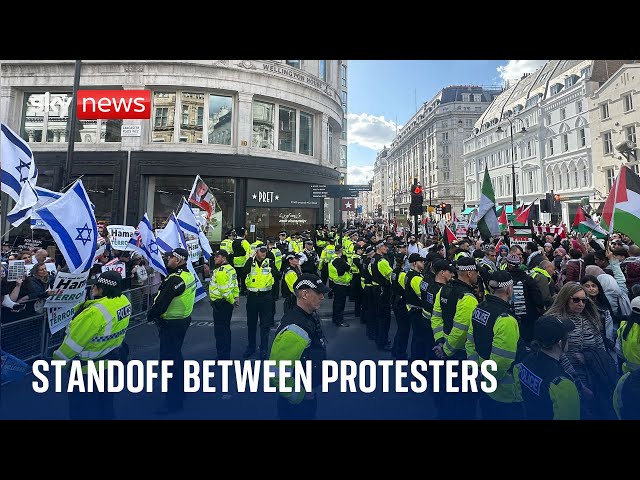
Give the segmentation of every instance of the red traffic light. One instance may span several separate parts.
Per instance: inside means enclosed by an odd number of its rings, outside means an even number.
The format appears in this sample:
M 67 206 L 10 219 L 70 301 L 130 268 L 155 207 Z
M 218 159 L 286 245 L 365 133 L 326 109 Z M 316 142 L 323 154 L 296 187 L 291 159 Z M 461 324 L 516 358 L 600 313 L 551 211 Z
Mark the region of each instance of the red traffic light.
M 422 193 L 422 187 L 420 186 L 415 186 L 413 192 L 417 195 L 421 195 Z
M 561 196 L 559 194 L 555 194 L 554 197 L 555 201 L 558 202 L 561 200 Z

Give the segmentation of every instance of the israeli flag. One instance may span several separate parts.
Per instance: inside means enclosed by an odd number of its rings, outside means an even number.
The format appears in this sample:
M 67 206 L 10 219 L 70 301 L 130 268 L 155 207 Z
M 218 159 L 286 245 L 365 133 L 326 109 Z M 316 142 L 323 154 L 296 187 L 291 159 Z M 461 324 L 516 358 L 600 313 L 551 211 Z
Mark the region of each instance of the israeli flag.
M 46 229 L 46 227 L 38 215 L 33 212 L 37 209 L 43 207 L 51 203 L 55 200 L 59 199 L 63 194 L 59 192 L 55 192 L 39 186 L 35 186 L 35 191 L 38 197 L 38 201 L 33 207 L 31 213 L 31 217 L 30 221 L 31 225 L 31 229 Z
M 160 252 L 159 247 L 150 222 L 146 213 L 137 228 L 138 234 L 138 238 L 135 237 L 130 240 L 129 244 L 129 248 L 139 253 L 147 259 L 149 263 L 155 270 L 159 271 L 162 275 L 167 276 L 168 272 L 166 268 Z
M 188 252 L 189 250 L 184 235 L 179 225 L 179 221 L 173 212 L 165 227 L 157 238 L 157 244 L 162 251 L 169 253 L 175 248 L 183 247 Z M 188 270 L 193 274 L 196 280 L 196 293 L 195 302 L 207 297 L 207 293 L 194 269 L 190 259 L 187 259 L 186 265 Z
M 190 206 L 183 199 L 183 204 L 177 216 L 178 223 L 183 233 L 189 233 L 193 235 L 198 236 L 203 255 L 206 261 L 208 262 L 213 253 L 209 242 L 205 234 L 200 228 L 194 213 Z
M 81 273 L 91 268 L 97 247 L 97 226 L 93 208 L 81 180 L 77 180 L 70 189 L 59 198 L 46 206 L 34 211 L 40 217 L 51 234 L 64 257 L 71 273 Z
M 25 220 L 31 216 L 33 206 L 37 204 L 38 200 L 38 195 L 29 178 L 24 184 L 18 200 L 14 207 L 7 215 L 7 219 L 13 226 L 17 227 Z
M 27 143 L 4 123 L 0 123 L 0 153 L 1 175 L 1 191 L 7 193 L 14 201 L 19 202 L 21 192 L 27 180 L 31 180 L 31 184 L 35 186 L 37 182 L 37 170 L 33 157 L 33 153 Z

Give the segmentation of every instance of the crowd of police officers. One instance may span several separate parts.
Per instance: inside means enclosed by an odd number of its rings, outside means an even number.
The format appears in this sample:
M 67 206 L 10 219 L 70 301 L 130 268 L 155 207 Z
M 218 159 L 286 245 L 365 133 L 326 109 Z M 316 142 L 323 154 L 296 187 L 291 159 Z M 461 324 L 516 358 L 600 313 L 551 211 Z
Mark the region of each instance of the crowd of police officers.
M 241 296 L 247 295 L 248 344 L 242 358 L 269 358 L 269 333 L 275 322 L 275 302 L 283 296 L 285 316 L 277 334 L 286 329 L 304 339 L 296 358 L 311 344 L 319 343 L 323 336 L 315 310 L 326 291 L 333 300 L 332 323 L 337 327 L 350 327 L 343 317 L 347 298 L 354 302 L 354 315 L 366 326 L 366 334 L 381 351 L 388 351 L 395 359 L 452 361 L 453 386 L 461 386 L 463 360 L 494 360 L 497 365 L 497 389 L 491 393 L 439 393 L 433 397 L 441 419 L 471 419 L 477 417 L 477 405 L 484 419 L 579 419 L 580 396 L 571 378 L 563 371 L 559 360 L 573 326 L 556 318 L 535 315 L 532 323 L 528 318 L 529 304 L 519 311 L 513 300 L 515 283 L 540 273 L 523 269 L 522 249 L 516 248 L 498 262 L 494 245 L 488 242 L 472 255 L 469 240 L 451 246 L 448 261 L 442 244 L 435 239 L 419 244 L 414 235 L 409 235 L 406 242 L 374 225 L 344 229 L 323 225 L 314 232 L 280 232 L 278 239 L 256 237 L 250 244 L 245 228 L 229 231 L 211 260 L 208 296 L 213 312 L 217 359 L 230 359 L 231 339 L 230 320 Z M 174 376 L 162 407 L 155 413 L 164 414 L 182 410 L 184 393 L 181 387 L 182 344 L 191 319 L 197 281 L 187 268 L 188 252 L 179 248 L 168 254 L 169 276 L 163 281 L 148 318 L 157 324 L 160 337 L 160 358 L 175 360 Z M 93 314 L 92 321 L 73 320 L 57 356 L 67 360 L 76 357 L 90 359 L 117 357 L 130 312 L 117 277 L 102 274 L 94 299 L 80 307 Z M 389 337 L 392 309 L 398 327 L 392 342 Z M 639 390 L 636 373 L 625 388 Z M 291 328 L 299 316 L 303 330 Z M 258 323 L 261 341 L 257 345 Z M 617 391 L 617 401 L 621 403 L 621 393 Z M 100 316 L 107 321 L 96 322 Z

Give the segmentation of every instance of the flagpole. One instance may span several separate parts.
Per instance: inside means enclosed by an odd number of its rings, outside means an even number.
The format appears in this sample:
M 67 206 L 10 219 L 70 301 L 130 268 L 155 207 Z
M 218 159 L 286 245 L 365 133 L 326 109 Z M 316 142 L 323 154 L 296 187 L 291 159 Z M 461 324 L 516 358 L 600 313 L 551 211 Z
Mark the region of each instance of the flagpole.
M 76 130 L 77 114 L 76 116 L 77 106 L 77 93 L 79 86 L 81 66 L 81 60 L 76 60 L 75 63 L 74 80 L 71 105 L 71 111 L 69 117 L 70 124 L 68 130 L 69 131 L 68 146 L 64 175 L 64 179 L 63 183 L 68 183 L 71 176 L 71 168 L 74 150 L 74 146 Z

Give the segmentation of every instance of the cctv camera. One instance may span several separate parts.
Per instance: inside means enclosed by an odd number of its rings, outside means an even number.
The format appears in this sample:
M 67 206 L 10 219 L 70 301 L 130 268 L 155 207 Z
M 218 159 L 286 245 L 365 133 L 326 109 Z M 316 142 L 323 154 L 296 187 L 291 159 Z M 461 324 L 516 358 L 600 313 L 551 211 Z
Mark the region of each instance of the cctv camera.
M 628 140 L 619 143 L 615 146 L 616 150 L 620 152 L 621 153 L 626 153 L 634 150 L 636 146 L 634 142 Z

